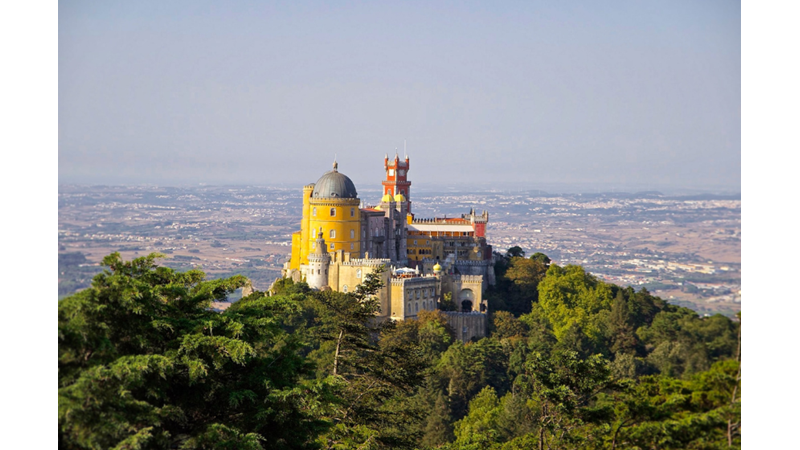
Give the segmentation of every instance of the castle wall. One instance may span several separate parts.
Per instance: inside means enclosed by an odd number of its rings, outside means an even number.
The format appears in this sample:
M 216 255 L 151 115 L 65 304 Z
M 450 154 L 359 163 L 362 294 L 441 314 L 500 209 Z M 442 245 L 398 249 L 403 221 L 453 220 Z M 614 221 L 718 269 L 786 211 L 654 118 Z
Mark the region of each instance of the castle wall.
M 299 269 L 300 265 L 300 261 L 301 237 L 301 232 L 299 231 L 292 234 L 291 247 L 291 256 L 289 266 L 290 269 Z
M 480 339 L 487 336 L 488 328 L 488 319 L 486 314 L 473 312 L 469 313 L 457 312 L 444 312 L 447 318 L 447 322 L 456 331 L 456 338 L 464 342 L 468 342 L 474 338 Z

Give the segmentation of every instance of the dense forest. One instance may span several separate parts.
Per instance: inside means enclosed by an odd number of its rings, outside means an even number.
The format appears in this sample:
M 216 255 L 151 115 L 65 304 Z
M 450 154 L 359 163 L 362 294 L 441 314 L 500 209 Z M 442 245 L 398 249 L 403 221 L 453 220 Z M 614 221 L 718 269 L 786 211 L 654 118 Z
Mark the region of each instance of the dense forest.
M 254 292 L 220 313 L 210 309 L 211 301 L 222 300 L 248 282 L 244 276 L 209 281 L 199 269 L 181 273 L 157 264 L 158 254 L 124 262 L 117 253 L 107 256 L 90 287 L 58 302 L 59 447 L 69 449 L 145 449 L 156 448 L 213 449 L 432 449 L 711 449 L 740 447 L 740 323 L 723 316 L 701 317 L 689 309 L 674 306 L 646 292 L 604 283 L 578 266 L 557 266 L 541 253 L 528 257 L 516 246 L 497 259 L 497 284 L 486 292 L 490 308 L 490 336 L 467 344 L 456 340 L 441 311 L 422 312 L 417 321 L 377 322 L 379 278 L 371 274 L 354 292 L 311 291 L 305 283 L 278 282 L 270 293 Z

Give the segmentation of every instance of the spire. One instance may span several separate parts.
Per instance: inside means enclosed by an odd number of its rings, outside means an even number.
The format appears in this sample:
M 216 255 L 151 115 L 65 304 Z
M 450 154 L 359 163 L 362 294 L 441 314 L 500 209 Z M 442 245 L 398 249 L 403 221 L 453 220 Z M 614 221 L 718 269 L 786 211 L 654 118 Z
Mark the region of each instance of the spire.
M 335 153 L 335 156 L 333 164 L 333 170 L 334 172 L 338 172 L 338 166 L 337 157 Z

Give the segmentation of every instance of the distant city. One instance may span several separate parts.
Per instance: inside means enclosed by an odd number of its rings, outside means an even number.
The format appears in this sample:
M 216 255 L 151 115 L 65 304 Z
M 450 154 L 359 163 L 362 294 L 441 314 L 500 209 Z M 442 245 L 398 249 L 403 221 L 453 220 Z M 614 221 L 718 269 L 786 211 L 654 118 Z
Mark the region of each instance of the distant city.
M 467 191 L 418 189 L 414 199 L 414 212 L 423 217 L 458 216 L 471 208 L 489 211 L 490 218 L 485 236 L 495 252 L 503 253 L 510 247 L 519 246 L 528 254 L 543 252 L 559 265 L 579 264 L 598 277 L 616 284 L 645 288 L 671 302 L 692 308 L 702 314 L 722 313 L 730 316 L 741 309 L 741 201 L 738 195 L 669 195 L 653 191 L 637 193 L 605 192 L 556 194 L 542 191 Z M 301 216 L 300 187 L 216 186 L 182 187 L 60 185 L 59 190 L 59 298 L 88 286 L 104 255 L 118 250 L 127 260 L 157 251 L 166 255 L 162 264 L 182 270 L 200 268 L 213 278 L 241 273 L 251 279 L 255 288 L 264 290 L 276 279 L 290 252 L 291 237 Z M 358 195 L 366 202 L 380 200 L 381 191 L 364 189 Z

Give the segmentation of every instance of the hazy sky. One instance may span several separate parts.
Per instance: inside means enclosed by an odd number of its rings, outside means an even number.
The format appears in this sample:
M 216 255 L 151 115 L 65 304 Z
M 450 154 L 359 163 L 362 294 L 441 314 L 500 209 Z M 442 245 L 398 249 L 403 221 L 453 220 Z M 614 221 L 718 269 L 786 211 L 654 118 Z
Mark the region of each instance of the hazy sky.
M 211 2 L 195 1 L 59 2 L 59 183 L 186 185 L 199 183 L 306 184 L 328 171 L 336 153 L 341 169 L 359 186 L 376 187 L 382 176 L 382 157 L 407 143 L 412 182 L 423 187 L 450 186 L 476 180 L 482 185 L 538 186 L 561 183 L 594 186 L 740 190 L 741 178 L 741 48 L 740 5 L 736 1 L 439 2 Z

